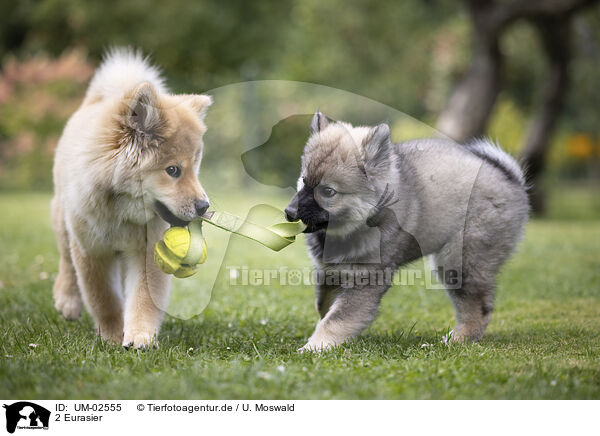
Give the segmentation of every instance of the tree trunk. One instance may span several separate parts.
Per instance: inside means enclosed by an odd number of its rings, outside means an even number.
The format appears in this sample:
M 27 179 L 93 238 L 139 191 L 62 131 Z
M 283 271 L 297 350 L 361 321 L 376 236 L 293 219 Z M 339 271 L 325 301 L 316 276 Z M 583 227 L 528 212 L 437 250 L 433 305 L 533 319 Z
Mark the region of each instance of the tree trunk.
M 473 59 L 469 69 L 454 91 L 449 100 L 448 104 L 439 117 L 436 128 L 442 133 L 459 142 L 463 142 L 474 136 L 479 136 L 484 133 L 487 121 L 495 103 L 500 87 L 501 78 L 502 58 L 498 44 L 498 40 L 503 23 L 496 13 L 494 4 L 489 1 L 469 0 L 468 5 L 473 25 Z
M 465 0 L 473 23 L 473 59 L 469 69 L 452 94 L 447 105 L 438 118 L 437 130 L 459 142 L 464 142 L 474 137 L 483 135 L 501 86 L 502 56 L 498 46 L 499 37 L 509 24 L 520 18 L 532 22 L 538 28 L 548 61 L 548 71 L 541 93 L 541 100 L 536 114 L 530 125 L 521 156 L 527 170 L 526 179 L 531 186 L 530 199 L 534 213 L 542 213 L 544 209 L 543 195 L 536 183 L 544 166 L 546 153 L 567 88 L 568 76 L 570 21 L 574 12 L 597 2 L 597 0 Z
M 565 95 L 568 83 L 568 66 L 570 55 L 570 15 L 563 15 L 559 16 L 545 17 L 535 20 L 548 61 L 548 71 L 543 86 L 538 110 L 529 127 L 521 156 L 522 161 L 526 169 L 527 184 L 531 185 L 530 198 L 532 209 L 535 214 L 540 214 L 544 212 L 544 196 L 540 186 L 536 184 L 545 164 L 545 159 L 552 135 Z
M 534 21 L 543 28 L 544 40 L 551 37 L 553 45 L 557 40 L 551 35 L 554 31 L 552 26 L 569 20 L 573 12 L 596 2 L 596 0 L 465 0 L 473 25 L 473 59 L 469 69 L 452 94 L 446 107 L 439 116 L 436 127 L 442 133 L 459 142 L 463 142 L 473 137 L 483 135 L 501 86 L 502 56 L 498 45 L 501 34 L 511 23 L 520 18 Z M 551 47 L 545 46 L 553 63 Z M 563 41 L 558 41 L 559 45 L 564 46 Z

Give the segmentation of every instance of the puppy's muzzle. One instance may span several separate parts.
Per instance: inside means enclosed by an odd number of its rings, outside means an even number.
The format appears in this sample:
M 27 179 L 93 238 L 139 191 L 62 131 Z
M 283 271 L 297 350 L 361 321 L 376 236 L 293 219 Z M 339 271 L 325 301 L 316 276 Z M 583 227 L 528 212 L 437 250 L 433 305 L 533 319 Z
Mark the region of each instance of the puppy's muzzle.
M 198 217 L 200 217 L 205 214 L 208 209 L 210 206 L 209 202 L 205 200 L 201 199 L 196 199 L 194 203 L 195 209 Z
M 286 219 L 291 222 L 292 221 L 297 221 L 298 219 L 298 212 L 297 207 L 293 207 L 290 205 L 284 210 Z
M 299 219 L 307 226 L 303 233 L 312 233 L 327 227 L 329 217 L 327 212 L 319 206 L 314 199 L 311 192 L 307 193 L 304 189 L 296 194 L 284 211 L 287 221 L 295 221 Z
M 189 223 L 189 221 L 183 220 L 179 218 L 169 210 L 169 208 L 163 203 L 157 200 L 154 203 L 154 208 L 157 213 L 162 219 L 168 223 L 173 226 L 186 227 Z

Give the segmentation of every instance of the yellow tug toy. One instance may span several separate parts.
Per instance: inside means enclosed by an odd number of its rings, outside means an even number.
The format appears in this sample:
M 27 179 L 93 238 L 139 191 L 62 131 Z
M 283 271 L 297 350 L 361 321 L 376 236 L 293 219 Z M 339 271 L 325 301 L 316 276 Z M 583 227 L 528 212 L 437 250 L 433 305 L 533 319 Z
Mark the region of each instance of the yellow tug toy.
M 252 223 L 225 212 L 209 212 L 197 220 L 192 222 L 186 227 L 171 227 L 163 234 L 163 239 L 157 242 L 154 249 L 154 260 L 161 270 L 167 274 L 172 274 L 178 278 L 186 278 L 196 273 L 198 265 L 205 262 L 207 255 L 207 247 L 202 232 L 202 225 L 204 221 L 222 229 L 248 238 L 256 241 L 275 251 L 279 251 L 295 241 L 295 236 L 304 231 L 306 227 L 301 221 L 286 222 L 282 212 L 281 217 L 282 221 L 267 227 Z

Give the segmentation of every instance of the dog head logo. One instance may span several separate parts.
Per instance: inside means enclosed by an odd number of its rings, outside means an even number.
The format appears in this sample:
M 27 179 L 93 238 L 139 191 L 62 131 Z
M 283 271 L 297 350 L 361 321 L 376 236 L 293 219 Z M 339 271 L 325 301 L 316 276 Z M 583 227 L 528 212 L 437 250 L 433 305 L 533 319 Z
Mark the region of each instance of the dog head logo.
M 45 408 L 34 403 L 22 401 L 24 402 L 17 402 L 10 405 L 2 405 L 6 410 L 6 428 L 9 433 L 14 433 L 17 428 L 22 429 L 48 429 L 50 416 L 50 411 Z
M 300 114 L 290 116 L 280 121 L 272 127 L 270 136 L 266 142 L 242 154 L 241 159 L 247 174 L 260 183 L 269 186 L 276 186 L 281 188 L 296 187 L 299 171 L 295 171 L 300 160 L 305 143 L 306 136 L 309 131 L 307 127 L 310 123 L 312 115 Z

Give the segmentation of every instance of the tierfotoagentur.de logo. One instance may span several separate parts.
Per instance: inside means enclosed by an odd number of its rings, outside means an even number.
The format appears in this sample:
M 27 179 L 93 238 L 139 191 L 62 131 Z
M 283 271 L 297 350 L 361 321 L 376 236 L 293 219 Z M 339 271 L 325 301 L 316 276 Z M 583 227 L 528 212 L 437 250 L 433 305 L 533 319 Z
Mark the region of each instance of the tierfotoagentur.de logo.
M 47 430 L 49 426 L 50 410 L 31 402 L 22 401 L 8 405 L 4 405 L 6 417 L 6 430 L 10 433 L 14 433 L 16 429 L 42 429 Z

